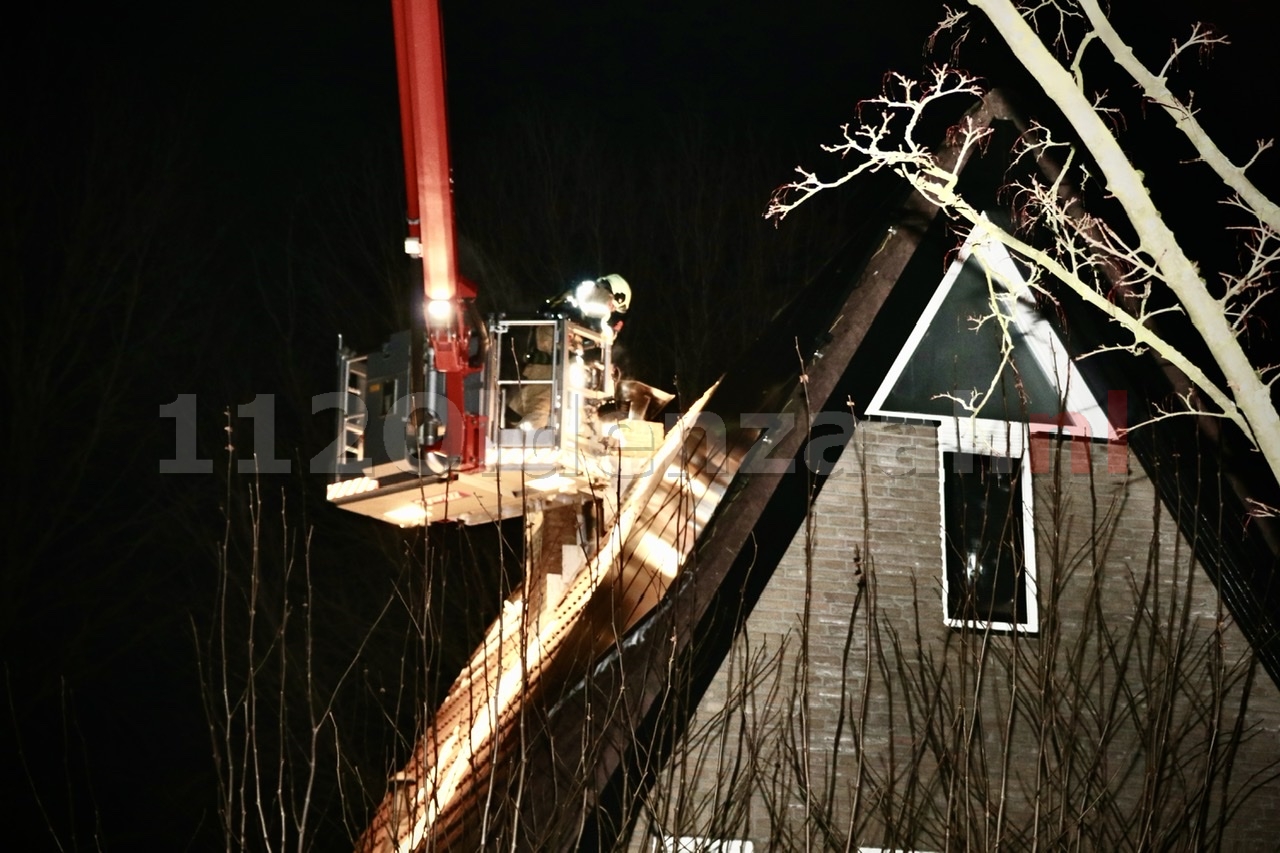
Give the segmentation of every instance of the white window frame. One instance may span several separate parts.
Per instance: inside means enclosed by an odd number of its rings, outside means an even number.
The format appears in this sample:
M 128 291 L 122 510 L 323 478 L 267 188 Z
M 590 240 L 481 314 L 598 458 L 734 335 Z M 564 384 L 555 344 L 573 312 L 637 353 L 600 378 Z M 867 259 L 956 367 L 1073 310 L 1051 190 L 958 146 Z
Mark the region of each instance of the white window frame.
M 699 836 L 674 836 L 659 832 L 652 842 L 651 853 L 753 853 L 754 845 L 751 841 L 738 839 L 721 839 Z
M 1062 390 L 1064 411 L 1083 418 L 1093 439 L 1118 441 L 1119 437 L 1103 407 L 1089 390 L 1057 334 L 1046 320 L 1037 313 L 1032 290 L 1004 245 L 992 239 L 976 239 L 979 229 L 975 228 L 968 235 L 902 347 L 868 406 L 868 414 L 912 420 L 924 420 L 944 423 L 948 420 L 935 415 L 885 409 L 884 403 L 911 359 L 977 245 L 981 246 L 996 277 L 997 284 L 1005 290 L 1004 304 L 1014 325 L 1023 336 L 1033 357 L 1045 375 Z M 1029 425 L 1033 433 L 1057 434 L 1064 431 L 1074 434 L 1074 429 L 1050 423 L 1034 423 Z M 998 425 L 1004 422 L 981 417 L 981 412 L 970 421 Z
M 1032 475 L 1026 425 L 973 419 L 956 419 L 949 424 L 943 423 L 938 428 L 937 468 L 939 503 L 939 552 L 941 560 L 942 591 L 941 602 L 943 622 L 949 627 L 1035 634 L 1039 629 L 1039 604 L 1037 578 Z M 948 615 L 949 585 L 948 558 L 945 453 L 961 453 L 1017 460 L 1018 469 L 1023 559 L 1022 573 L 1026 609 L 1023 622 L 1009 622 L 956 618 Z

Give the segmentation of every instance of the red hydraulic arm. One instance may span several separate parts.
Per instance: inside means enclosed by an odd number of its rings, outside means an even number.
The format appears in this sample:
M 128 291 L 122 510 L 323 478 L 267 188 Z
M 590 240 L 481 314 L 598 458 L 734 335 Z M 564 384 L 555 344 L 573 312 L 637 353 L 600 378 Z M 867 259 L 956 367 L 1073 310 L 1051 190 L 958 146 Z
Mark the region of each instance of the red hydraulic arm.
M 457 275 L 445 101 L 444 54 L 438 0 L 392 0 L 399 88 L 407 200 L 408 235 L 405 251 L 422 259 L 427 334 L 435 369 L 446 374 L 447 422 L 442 451 L 463 469 L 479 464 L 480 418 L 464 410 L 463 378 L 478 368 L 470 363 L 471 329 L 467 319 L 476 290 Z

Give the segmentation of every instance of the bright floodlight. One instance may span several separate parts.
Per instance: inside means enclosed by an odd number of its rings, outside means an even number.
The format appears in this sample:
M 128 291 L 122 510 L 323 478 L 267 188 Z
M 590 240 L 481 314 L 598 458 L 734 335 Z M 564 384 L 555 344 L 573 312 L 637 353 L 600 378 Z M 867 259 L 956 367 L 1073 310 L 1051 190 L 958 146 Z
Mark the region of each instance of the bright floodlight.
M 438 299 L 432 299 L 427 302 L 426 308 L 426 312 L 429 322 L 439 325 L 447 324 L 452 317 L 453 311 L 453 305 L 450 300 Z
M 612 294 L 607 288 L 600 286 L 595 280 L 588 280 L 580 283 L 575 290 L 574 299 L 583 315 L 587 317 L 602 319 L 608 318 L 613 311 Z

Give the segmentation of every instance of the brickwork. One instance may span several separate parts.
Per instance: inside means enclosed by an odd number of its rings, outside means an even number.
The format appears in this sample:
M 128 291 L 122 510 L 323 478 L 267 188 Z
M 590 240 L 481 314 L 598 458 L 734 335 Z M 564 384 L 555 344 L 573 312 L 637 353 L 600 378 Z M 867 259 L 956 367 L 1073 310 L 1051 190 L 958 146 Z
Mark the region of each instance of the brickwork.
M 938 454 L 935 430 L 922 426 L 864 422 L 752 613 L 744 632 L 705 695 L 673 765 L 657 786 L 632 844 L 638 851 L 654 825 L 671 834 L 752 840 L 761 849 L 823 847 L 857 845 L 920 850 L 1030 848 L 1030 841 L 1146 848 L 1170 839 L 1175 849 L 1197 849 L 1217 831 L 1223 776 L 1247 671 L 1247 646 L 1134 460 L 1124 472 L 1101 444 L 1052 443 L 1053 461 L 1033 477 L 1041 631 L 1033 636 L 950 629 L 943 622 Z M 1280 693 L 1259 669 L 1241 724 L 1248 739 L 1234 756 L 1229 797 L 1280 767 Z M 1226 849 L 1260 849 L 1280 835 L 1280 783 L 1268 780 L 1224 826 Z M 1208 771 L 1217 773 L 1203 830 L 1191 819 Z M 1089 466 L 1063 457 L 1087 453 Z

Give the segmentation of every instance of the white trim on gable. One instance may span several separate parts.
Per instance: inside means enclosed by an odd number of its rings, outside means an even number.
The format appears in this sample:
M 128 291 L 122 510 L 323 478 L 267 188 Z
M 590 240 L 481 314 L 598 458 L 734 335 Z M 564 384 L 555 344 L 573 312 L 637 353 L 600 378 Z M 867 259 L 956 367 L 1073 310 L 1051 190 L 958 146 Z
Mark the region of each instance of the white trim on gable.
M 942 422 L 958 420 L 961 434 L 971 434 L 976 440 L 1008 430 L 1004 421 L 978 417 L 946 418 L 938 415 L 886 409 L 885 402 L 929 329 L 967 262 L 974 257 L 974 248 L 980 248 L 997 283 L 1005 290 L 997 299 L 1012 324 L 1022 336 L 1038 367 L 1053 385 L 1063 403 L 1067 424 L 1064 428 L 1049 421 L 1026 424 L 1030 433 L 1056 433 L 1064 431 L 1079 436 L 1087 426 L 1088 437 L 1114 441 L 1119 439 L 1105 409 L 1088 388 L 1061 340 L 1050 324 L 1037 310 L 1032 289 L 1004 245 L 993 239 L 975 238 L 974 228 L 963 243 L 867 407 L 869 415 Z

